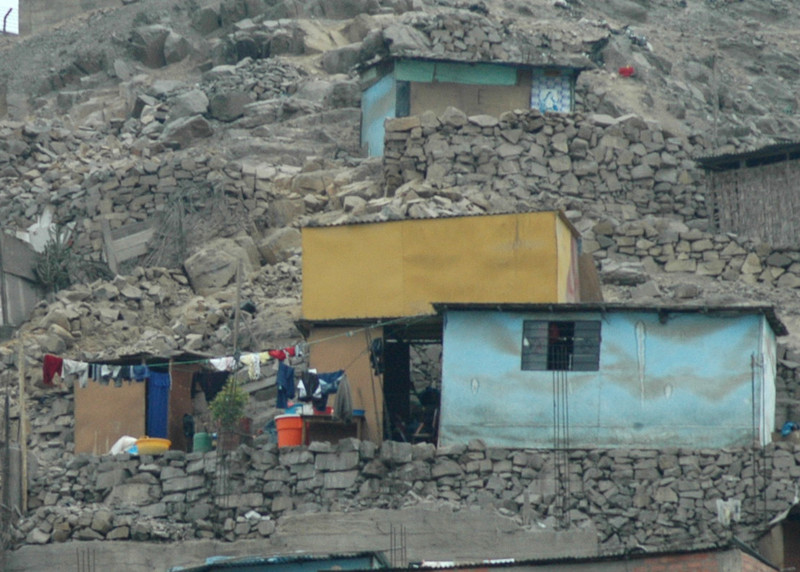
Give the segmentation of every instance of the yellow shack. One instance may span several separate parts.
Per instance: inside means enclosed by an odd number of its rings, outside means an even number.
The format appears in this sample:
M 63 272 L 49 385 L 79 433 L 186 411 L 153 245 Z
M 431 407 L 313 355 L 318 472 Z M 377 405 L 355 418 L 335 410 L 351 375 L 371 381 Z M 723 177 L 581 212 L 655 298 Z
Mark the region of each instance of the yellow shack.
M 302 328 L 310 345 L 309 366 L 321 372 L 345 369 L 349 378 L 354 408 L 364 410 L 364 435 L 377 443 L 388 437 L 411 440 L 422 434 L 426 440 L 435 440 L 435 427 L 420 428 L 420 391 L 430 387 L 437 389 L 441 379 L 411 379 L 411 355 L 415 348 L 433 345 L 441 348 L 441 318 L 437 316 L 431 303 L 564 303 L 599 300 L 599 290 L 591 258 L 580 257 L 580 235 L 561 211 L 534 212 L 305 227 L 302 231 L 303 261 Z

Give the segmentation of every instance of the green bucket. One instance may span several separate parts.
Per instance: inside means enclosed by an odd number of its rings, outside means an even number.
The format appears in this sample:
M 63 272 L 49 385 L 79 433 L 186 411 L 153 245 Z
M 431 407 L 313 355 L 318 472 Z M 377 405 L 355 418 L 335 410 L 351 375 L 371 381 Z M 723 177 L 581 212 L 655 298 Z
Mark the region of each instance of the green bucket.
M 193 452 L 207 452 L 212 450 L 212 444 L 211 435 L 205 432 L 195 433 L 193 440 Z

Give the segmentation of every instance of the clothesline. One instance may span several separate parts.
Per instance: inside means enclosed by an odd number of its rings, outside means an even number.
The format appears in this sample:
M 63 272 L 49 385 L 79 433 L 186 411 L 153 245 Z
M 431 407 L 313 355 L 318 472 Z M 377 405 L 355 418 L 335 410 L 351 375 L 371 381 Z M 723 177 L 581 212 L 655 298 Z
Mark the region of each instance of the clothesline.
M 216 358 L 200 358 L 196 360 L 182 360 L 180 364 L 205 364 L 217 371 L 235 371 L 242 365 L 247 366 L 249 379 L 259 379 L 261 365 L 273 359 L 283 362 L 287 357 L 301 357 L 308 351 L 308 347 L 343 337 L 351 337 L 355 334 L 377 328 L 400 323 L 411 324 L 431 316 L 426 314 L 386 320 L 316 340 L 283 348 Z M 145 364 L 134 366 L 123 366 L 99 362 L 86 362 L 64 358 L 47 353 L 43 360 L 42 372 L 44 385 L 53 387 L 55 374 L 63 378 L 67 376 L 76 376 L 81 387 L 86 387 L 89 378 L 108 383 L 112 380 L 118 384 L 125 380 L 144 381 L 148 376 L 151 368 L 168 367 L 171 362 Z
M 86 362 L 64 358 L 47 353 L 43 360 L 42 372 L 44 385 L 53 387 L 55 375 L 59 375 L 63 379 L 69 376 L 76 376 L 81 388 L 86 387 L 90 378 L 105 384 L 113 381 L 119 386 L 125 380 L 142 382 L 149 378 L 152 368 L 167 367 L 170 362 L 135 365 L 118 365 L 100 362 Z M 299 357 L 305 354 L 305 343 L 285 348 L 246 353 L 236 356 L 228 356 L 216 358 L 206 358 L 181 362 L 182 364 L 191 363 L 205 364 L 217 371 L 235 371 L 241 366 L 247 366 L 249 379 L 259 379 L 261 365 L 273 360 L 283 361 L 288 357 Z

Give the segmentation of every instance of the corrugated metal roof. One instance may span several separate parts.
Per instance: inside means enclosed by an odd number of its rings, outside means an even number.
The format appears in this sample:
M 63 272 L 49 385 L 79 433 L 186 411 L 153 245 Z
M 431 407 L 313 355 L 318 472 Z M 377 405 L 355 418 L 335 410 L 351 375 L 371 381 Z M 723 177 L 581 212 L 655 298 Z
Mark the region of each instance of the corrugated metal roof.
M 538 213 L 556 213 L 565 225 L 569 227 L 574 236 L 580 237 L 580 233 L 575 227 L 566 215 L 563 210 L 545 209 L 537 210 L 482 213 L 450 214 L 446 214 L 434 216 L 418 217 L 409 216 L 398 219 L 387 219 L 378 214 L 372 215 L 367 215 L 356 219 L 337 222 L 325 223 L 321 223 L 313 220 L 309 221 L 300 228 L 315 228 L 338 227 L 372 224 L 380 224 L 401 222 L 413 220 L 433 220 L 459 218 L 475 218 L 495 216 L 520 215 Z
M 485 303 L 433 303 L 434 308 L 440 313 L 451 310 L 458 311 L 489 311 L 520 312 L 655 312 L 660 314 L 681 313 L 696 313 L 716 315 L 729 314 L 764 314 L 774 333 L 778 336 L 788 335 L 788 330 L 781 320 L 777 316 L 773 306 L 744 304 L 740 305 L 706 305 L 698 304 L 676 305 L 642 305 L 615 303 L 591 302 L 589 303 L 563 303 L 559 304 L 543 303 L 528 303 L 524 304 L 510 303 L 489 304 Z
M 595 67 L 586 56 L 577 54 L 568 56 L 564 62 L 557 63 L 544 61 L 540 62 L 505 60 L 483 60 L 469 59 L 469 53 L 462 58 L 455 54 L 450 57 L 445 57 L 412 53 L 406 54 L 393 53 L 356 66 L 355 70 L 360 73 L 375 66 L 399 60 L 408 60 L 444 63 L 490 64 L 529 69 L 542 68 L 558 69 L 576 72 L 576 75 L 582 71 Z
M 307 562 L 323 562 L 335 559 L 351 559 L 370 558 L 376 560 L 381 564 L 381 568 L 388 568 L 388 563 L 386 559 L 380 552 L 368 552 L 340 553 L 317 554 L 311 553 L 266 556 L 220 556 L 207 558 L 204 564 L 189 567 L 179 566 L 170 568 L 168 572 L 202 572 L 212 569 L 230 568 L 234 569 L 238 567 L 257 565 L 278 566 L 282 564 L 287 564 Z
M 723 171 L 745 167 L 749 167 L 800 158 L 800 141 L 788 141 L 767 145 L 753 150 L 736 153 L 729 153 L 699 157 L 695 159 L 703 168 L 713 171 Z
M 453 568 L 461 570 L 474 568 L 478 569 L 495 568 L 500 569 L 518 566 L 536 566 L 601 563 L 625 560 L 638 560 L 651 557 L 677 556 L 735 549 L 744 552 L 776 570 L 780 569 L 759 554 L 754 549 L 737 538 L 733 537 L 729 540 L 721 540 L 717 542 L 697 543 L 688 543 L 687 548 L 679 548 L 672 546 L 661 549 L 638 549 L 623 548 L 600 555 L 590 556 L 570 556 L 553 558 L 497 559 L 449 565 L 443 562 L 441 566 L 416 566 L 412 568 L 391 568 L 386 572 L 404 572 L 409 570 L 430 569 L 448 569 Z

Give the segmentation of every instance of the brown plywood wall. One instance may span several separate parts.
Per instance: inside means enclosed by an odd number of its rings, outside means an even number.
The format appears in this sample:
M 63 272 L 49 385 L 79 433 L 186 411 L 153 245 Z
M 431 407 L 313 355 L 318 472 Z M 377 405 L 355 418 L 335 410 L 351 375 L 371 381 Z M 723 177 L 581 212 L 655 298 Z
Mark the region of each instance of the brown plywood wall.
M 145 435 L 145 410 L 146 384 L 142 382 L 123 382 L 122 387 L 116 387 L 113 382 L 105 385 L 90 380 L 85 388 L 80 388 L 79 384 L 75 383 L 75 453 L 88 453 L 98 455 L 107 454 L 116 441 L 121 437 L 126 435 L 138 438 Z
M 349 329 L 323 327 L 314 329 L 308 339 L 311 346 L 309 354 L 309 368 L 316 368 L 318 372 L 327 372 L 344 369 L 349 381 L 354 409 L 363 409 L 365 413 L 366 428 L 365 438 L 377 443 L 381 442 L 383 435 L 383 418 L 384 406 L 382 377 L 374 374 L 371 365 L 369 347 L 373 339 L 383 337 L 382 328 L 364 330 L 348 335 Z M 335 394 L 327 404 L 335 405 Z
M 171 383 L 168 418 L 168 437 L 172 443 L 171 449 L 187 451 L 189 444 L 183 431 L 183 414 L 193 414 L 193 405 L 191 397 L 191 386 L 193 374 L 201 369 L 200 364 L 173 364 L 170 369 L 171 377 Z
M 452 106 L 461 110 L 468 115 L 487 114 L 497 117 L 504 112 L 516 109 L 530 109 L 530 101 L 531 83 L 529 74 L 522 74 L 527 76 L 527 81 L 520 81 L 517 86 L 473 85 L 443 82 L 427 83 L 412 82 L 410 92 L 410 115 L 419 115 L 425 111 L 432 111 L 438 115 L 444 112 L 446 108 Z

